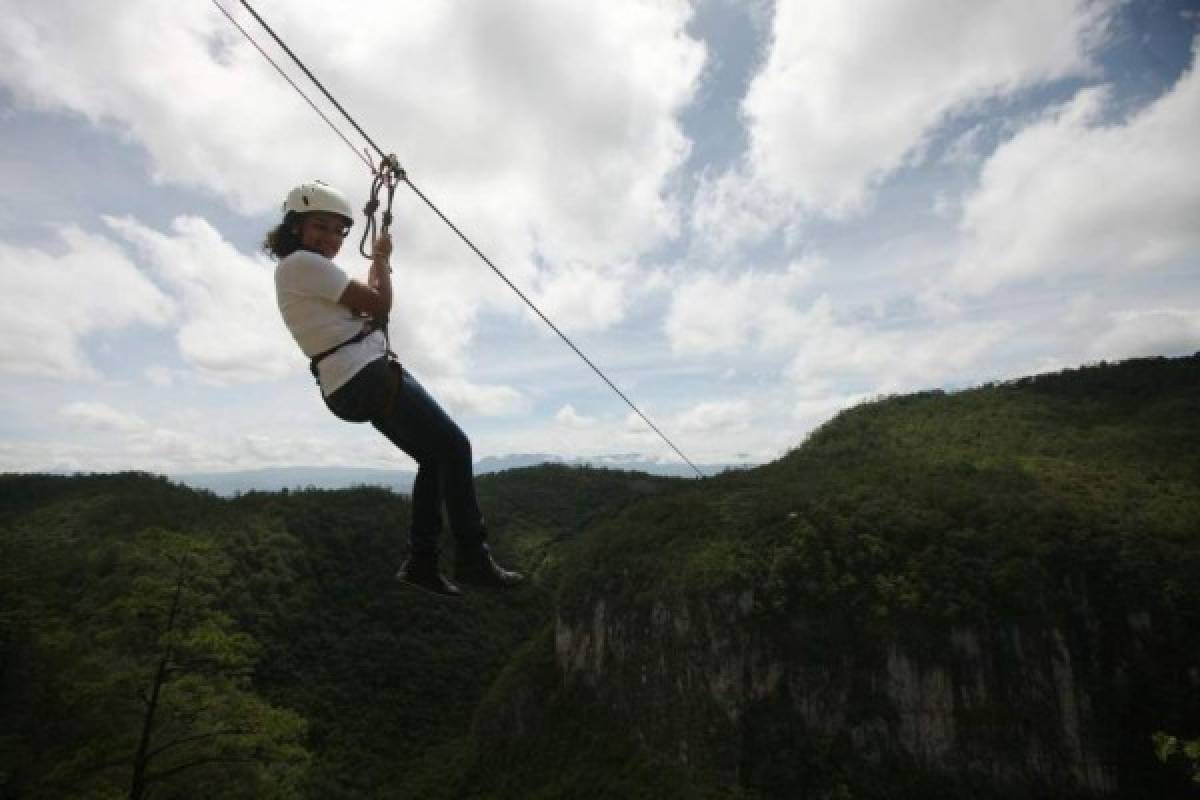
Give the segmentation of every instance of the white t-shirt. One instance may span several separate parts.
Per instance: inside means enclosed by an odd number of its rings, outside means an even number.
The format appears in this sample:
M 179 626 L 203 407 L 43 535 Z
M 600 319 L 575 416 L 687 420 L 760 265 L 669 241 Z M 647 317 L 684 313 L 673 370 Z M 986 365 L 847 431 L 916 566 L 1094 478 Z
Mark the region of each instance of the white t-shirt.
M 304 250 L 297 250 L 278 262 L 274 273 L 277 302 L 285 324 L 299 347 L 309 358 L 349 340 L 364 328 L 365 320 L 337 301 L 351 281 L 350 277 L 330 260 L 316 253 Z M 362 368 L 386 353 L 386 341 L 382 332 L 376 331 L 359 342 L 345 346 L 322 360 L 317 367 L 323 395 L 328 396 L 347 382 Z

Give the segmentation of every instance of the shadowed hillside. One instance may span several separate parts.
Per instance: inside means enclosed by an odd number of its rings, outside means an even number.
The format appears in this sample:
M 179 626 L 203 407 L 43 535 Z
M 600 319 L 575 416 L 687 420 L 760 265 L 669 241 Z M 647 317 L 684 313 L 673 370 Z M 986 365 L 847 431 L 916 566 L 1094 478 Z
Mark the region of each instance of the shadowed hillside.
M 643 763 L 638 781 L 676 772 L 694 784 L 670 783 L 655 796 L 836 797 L 1167 797 L 1186 792 L 1186 771 L 1155 760 L 1151 736 L 1160 729 L 1195 739 L 1200 729 L 1200 358 L 1094 367 L 948 395 L 937 392 L 880 400 L 841 414 L 782 461 L 640 503 L 596 527 L 564 563 L 554 620 L 492 692 L 476 721 L 481 740 L 510 744 L 480 755 L 475 782 L 484 796 L 553 797 L 556 791 L 528 793 L 528 786 L 595 787 L 572 796 L 617 796 L 630 779 L 614 771 L 615 764 Z
M 177 797 L 397 797 L 424 781 L 440 787 L 460 768 L 472 715 L 483 692 L 516 650 L 551 614 L 550 595 L 541 576 L 554 570 L 553 552 L 599 517 L 610 515 L 635 499 L 669 490 L 679 482 L 636 474 L 548 467 L 514 471 L 481 480 L 480 493 L 497 549 L 539 578 L 534 584 L 512 593 L 473 593 L 454 603 L 400 587 L 393 577 L 402 557 L 410 510 L 407 498 L 376 489 L 250 494 L 229 501 L 142 474 L 65 477 L 7 475 L 0 485 L 0 797 L 127 796 L 146 712 L 144 695 L 166 655 L 170 665 L 151 750 L 165 748 L 149 769 L 162 792 Z M 173 589 L 182 568 L 192 606 L 188 623 L 167 631 Z M 209 650 L 171 647 L 178 638 L 201 639 L 212 636 Z M 275 732 L 258 730 L 272 713 L 280 718 Z M 258 731 L 252 735 L 210 735 L 233 730 Z M 139 635 L 125 637 L 133 615 Z

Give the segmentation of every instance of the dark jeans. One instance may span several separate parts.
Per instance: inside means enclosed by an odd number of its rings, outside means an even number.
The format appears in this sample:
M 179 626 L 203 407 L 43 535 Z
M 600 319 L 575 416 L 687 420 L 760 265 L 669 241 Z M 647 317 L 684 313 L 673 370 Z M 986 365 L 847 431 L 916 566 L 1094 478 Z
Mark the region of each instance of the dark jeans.
M 442 527 L 443 504 L 460 553 L 480 548 L 487 535 L 474 488 L 471 445 L 468 438 L 407 370 L 384 357 L 366 367 L 326 399 L 326 405 L 339 417 L 353 421 L 367 420 L 394 444 L 417 461 L 418 468 L 412 492 L 411 550 L 414 555 L 437 555 Z

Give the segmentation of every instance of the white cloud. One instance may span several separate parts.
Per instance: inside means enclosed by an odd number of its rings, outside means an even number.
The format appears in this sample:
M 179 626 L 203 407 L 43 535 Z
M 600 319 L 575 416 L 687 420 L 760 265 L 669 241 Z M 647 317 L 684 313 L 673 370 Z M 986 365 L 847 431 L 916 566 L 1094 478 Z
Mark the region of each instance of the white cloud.
M 160 366 L 149 366 L 143 372 L 147 380 L 153 385 L 160 388 L 165 388 L 174 384 L 174 374 L 172 370 L 166 367 Z
M 52 406 L 50 415 L 42 414 L 37 422 L 43 433 L 34 440 L 0 441 L 0 471 L 107 471 L 135 469 L 163 473 L 229 470 L 298 465 L 333 466 L 370 466 L 411 468 L 411 460 L 368 426 L 348 426 L 326 413 L 314 393 L 299 399 L 280 393 L 281 403 L 249 409 L 232 405 L 226 413 L 216 414 L 193 393 L 153 407 L 138 389 L 109 382 L 97 387 L 97 393 L 108 393 L 103 399 L 71 400 Z
M 690 151 L 676 116 L 694 94 L 705 56 L 704 47 L 685 33 L 692 9 L 685 0 L 566 3 L 544 0 L 482 5 L 467 1 L 396 4 L 380 0 L 358 3 L 352 14 L 330 14 L 328 5 L 312 0 L 274 5 L 268 19 L 383 148 L 395 148 L 415 181 L 525 286 L 539 262 L 556 271 L 561 265 L 618 263 L 635 257 L 677 230 L 679 211 L 666 187 Z M 9 0 L 0 34 L 0 81 L 22 101 L 40 108 L 73 111 L 142 145 L 151 158 L 156 180 L 213 191 L 247 213 L 273 212 L 289 186 L 316 175 L 346 187 L 357 205 L 366 184 L 363 167 L 210 4 L 131 0 L 116 5 L 81 0 Z M 442 276 L 473 257 L 403 187 L 397 201 L 398 263 Z M 494 294 L 473 270 L 466 306 Z M 235 2 L 224 4 L 267 45 L 269 41 Z
M 110 227 L 134 246 L 162 285 L 168 287 L 178 302 L 180 325 L 176 338 L 181 356 L 207 380 L 222 382 L 262 380 L 284 376 L 303 366 L 304 359 L 286 332 L 274 300 L 273 266 L 261 257 L 245 257 L 229 244 L 204 219 L 180 216 L 171 224 L 172 235 L 160 233 L 131 218 L 104 218 Z
M 814 259 L 792 262 L 785 270 L 774 272 L 747 272 L 729 275 L 703 273 L 698 276 L 687 274 L 680 276 L 686 281 L 675 290 L 664 325 L 674 353 L 684 355 L 704 355 L 737 352 L 751 346 L 770 348 L 789 345 L 801 316 L 798 310 L 799 294 L 809 283 L 813 272 L 821 262 Z
M 152 426 L 129 432 L 99 431 L 101 438 L 79 438 L 68 440 L 45 439 L 33 443 L 0 441 L 0 471 L 62 471 L 103 472 L 135 469 L 165 474 L 204 471 L 240 470 L 287 465 L 324 466 L 395 466 L 400 459 L 402 468 L 411 468 L 402 453 L 392 448 L 373 458 L 366 458 L 361 450 L 352 453 L 340 445 L 342 440 L 306 435 L 282 435 L 262 436 L 187 431 Z
M 172 301 L 141 274 L 124 252 L 111 241 L 71 226 L 60 230 L 61 252 L 49 253 L 36 248 L 11 246 L 0 242 L 0 371 L 71 380 L 98 376 L 86 354 L 85 346 L 93 336 L 137 325 L 165 326 L 176 313 Z
M 1090 70 L 1089 51 L 1099 40 L 1114 3 L 1065 0 L 1017 5 L 1003 1 L 963 3 L 953 0 L 884 0 L 871 4 L 788 0 L 777 4 L 769 60 L 752 85 L 743 104 L 751 136 L 750 162 L 757 178 L 807 204 L 835 214 L 858 210 L 874 182 L 912 158 L 919 158 L 927 136 L 947 115 L 968 105 L 1036 83 Z
M 904 165 L 923 162 L 931 134 L 954 114 L 1035 84 L 1095 70 L 1090 56 L 1105 36 L 1117 0 L 1055 0 L 1023 5 L 1003 0 L 964 3 L 957 0 L 881 0 L 871 3 L 836 0 L 781 0 L 775 3 L 769 51 L 761 71 L 754 77 L 741 107 L 750 140 L 745 162 L 719 178 L 707 180 L 698 193 L 691 223 L 699 231 L 714 231 L 726 247 L 733 238 L 755 239 L 805 210 L 841 219 L 864 210 L 876 187 Z M 714 227 L 728 220 L 725 230 Z
M 1164 308 L 1116 312 L 1109 317 L 1107 329 L 1092 343 L 1090 355 L 1094 359 L 1117 360 L 1136 357 L 1189 355 L 1200 351 L 1200 310 Z
M 402 362 L 421 378 L 460 377 L 465 373 L 467 356 L 474 336 L 475 326 L 482 302 L 472 284 L 488 280 L 487 276 L 473 275 L 462 271 L 440 275 L 409 271 L 406 265 L 398 264 L 393 279 L 394 304 L 390 317 L 389 328 L 392 347 Z
M 485 416 L 499 416 L 522 413 L 528 409 L 528 399 L 517 390 L 507 386 L 477 384 L 462 378 L 453 377 L 438 379 L 430 383 L 436 398 L 454 414 L 477 414 Z
M 698 244 L 715 258 L 721 258 L 732 252 L 742 243 L 761 240 L 773 231 L 788 223 L 793 212 L 787 200 L 746 175 L 745 170 L 739 168 L 713 175 L 704 173 L 699 180 L 690 210 L 689 224 Z
M 382 146 L 396 151 L 417 184 L 520 286 L 569 330 L 598 330 L 618 323 L 637 293 L 626 284 L 639 257 L 678 231 L 680 211 L 672 188 L 690 150 L 678 118 L 698 84 L 706 49 L 685 32 L 693 10 L 687 0 L 621 0 L 600 4 L 526 0 L 499 5 L 458 2 L 395 3 L 365 0 L 350 14 L 335 14 L 315 0 L 264 8 L 269 20 Z M 367 182 L 361 165 L 209 3 L 7 0 L 0 35 L 0 87 L 11 93 L 20 114 L 32 108 L 75 115 L 143 149 L 155 182 L 211 194 L 242 213 L 274 217 L 286 188 L 316 175 L 343 187 L 357 207 Z M 157 299 L 154 303 L 130 291 L 84 322 L 30 322 L 0 345 L 0 369 L 78 375 L 91 373 L 81 348 L 81 334 L 121 324 L 127 299 L 138 322 L 179 321 L 175 339 L 185 364 L 209 382 L 255 381 L 297 373 L 305 364 L 277 316 L 267 262 L 237 251 L 203 219 L 184 216 L 165 229 L 131 218 L 108 218 L 108 226 L 137 250 L 137 260 L 161 289 L 141 277 L 116 245 L 105 244 Z M 528 312 L 416 198 L 402 187 L 396 199 L 396 299 L 391 328 L 394 348 L 454 412 L 515 416 L 528 412 L 528 398 L 510 386 L 471 381 L 470 353 L 479 318 L 490 311 L 527 319 Z M 191 439 L 170 425 L 148 449 L 173 447 L 182 463 L 210 463 L 209 442 Z M 169 363 L 143 373 L 161 399 L 184 389 L 183 370 Z M 54 303 L 57 284 L 40 282 L 20 300 L 27 308 Z M 224 5 L 272 48 L 235 1 Z M 26 250 L 13 250 L 4 263 L 28 263 Z M 88 268 L 96 271 L 100 249 L 88 244 Z M 1 326 L 18 329 L 23 318 L 7 313 Z M 243 446 L 224 441 L 233 458 L 243 458 Z M 34 343 L 42 355 L 26 357 Z
M 322 149 L 315 142 L 305 146 L 294 133 L 300 114 L 260 89 L 268 67 L 259 67 L 244 48 L 232 48 L 219 13 L 210 4 L 169 4 L 140 0 L 114 5 L 79 0 L 50 4 L 27 0 L 8 0 L 0 41 L 7 55 L 0 67 L 0 81 L 37 108 L 74 111 L 96 124 L 112 127 L 144 146 L 151 155 L 157 179 L 213 190 L 229 197 L 242 208 L 264 208 L 271 193 L 270 182 L 258 183 L 257 176 L 290 174 L 289 159 L 298 155 L 311 164 Z
M 533 301 L 550 319 L 557 320 L 560 327 L 573 331 L 603 330 L 623 319 L 626 304 L 625 287 L 626 270 L 609 270 L 605 272 L 582 265 L 573 265 L 548 274 L 542 283 Z
M 752 409 L 750 403 L 743 399 L 735 400 L 703 402 L 677 416 L 675 427 L 682 432 L 693 433 L 719 432 L 724 433 L 740 432 L 748 429 L 752 418 Z
M 1113 72 L 1111 86 L 1046 111 L 1045 100 L 1082 78 L 1099 82 L 1092 60 L 1120 1 L 753 3 L 763 47 L 758 78 L 744 74 L 760 54 L 715 50 L 704 95 L 681 115 L 697 86 L 705 48 L 686 35 L 689 16 L 713 10 L 684 0 L 501 3 L 361 0 L 353 14 L 329 14 L 316 0 L 274 4 L 262 10 L 383 146 L 395 148 L 416 181 L 569 334 L 589 332 L 581 343 L 663 430 L 697 462 L 767 459 L 792 446 L 836 411 L 870 396 L 933 386 L 957 386 L 1085 361 L 1188 351 L 1196 342 L 1195 189 L 1185 184 L 1199 172 L 1183 136 L 1196 129 L 1194 75 L 1170 89 L 1161 79 Z M 274 307 L 269 264 L 240 244 L 250 233 L 226 229 L 213 202 L 259 216 L 234 227 L 267 227 L 288 185 L 318 175 L 346 188 L 360 206 L 365 182 L 362 166 L 208 3 L 0 0 L 0 114 L 27 166 L 15 184 L 47 196 L 21 213 L 0 208 L 13 238 L 0 247 L 0 408 L 14 440 L 0 441 L 0 462 L 10 468 L 236 469 L 275 464 L 412 465 L 369 426 L 345 426 L 326 412 Z M 674 453 L 632 413 L 585 373 L 521 303 L 405 188 L 396 196 L 396 303 L 391 338 L 406 367 L 411 367 L 471 435 L 477 455 L 532 451 L 594 456 L 625 451 L 673 461 Z M 79 144 L 108 164 L 98 196 L 64 183 L 48 154 Z M 1117 69 L 1135 47 L 1166 46 L 1173 64 L 1178 37 L 1124 30 L 1105 44 L 1105 64 Z M 728 114 L 754 80 L 742 110 L 750 150 L 724 173 L 705 157 L 725 163 L 741 138 Z M 59 242 L 29 246 L 51 220 L 89 213 Z M 746 29 L 706 30 L 712 48 L 749 46 Z M 1113 122 L 1156 79 L 1162 99 Z M 119 360 L 122 379 L 75 384 Z M 688 232 L 677 238 L 681 199 L 694 189 Z M 690 162 L 681 119 L 704 137 Z M 348 243 L 343 266 L 360 278 L 365 268 Z M 95 230 L 100 212 L 129 214 Z M 825 254 L 783 267 L 797 253 Z
M 124 433 L 142 432 L 148 429 L 147 423 L 137 415 L 120 411 L 104 403 L 80 401 L 68 404 L 60 409 L 60 414 L 73 424 L 89 430 Z
M 555 413 L 553 425 L 538 419 L 528 426 L 505 429 L 503 434 L 487 433 L 472 437 L 476 456 L 518 453 L 559 453 L 575 457 L 598 458 L 619 454 L 659 461 L 677 462 L 679 458 L 638 415 L 632 412 L 622 415 L 610 414 L 595 416 L 581 414 L 568 403 Z M 656 419 L 655 408 L 645 410 L 656 423 L 665 426 L 664 430 L 670 437 L 674 432 L 674 418 Z M 712 453 L 720 452 L 720 446 L 713 445 L 705 451 L 689 454 L 702 459 Z M 689 442 L 679 438 L 678 442 L 688 453 Z
M 558 424 L 571 428 L 587 428 L 595 425 L 597 421 L 595 417 L 579 414 L 572 404 L 566 404 L 559 409 L 556 413 L 554 419 Z
M 787 370 L 789 376 L 799 387 L 814 382 L 820 385 L 832 381 L 844 386 L 855 386 L 870 394 L 901 392 L 940 386 L 973 377 L 990 349 L 1002 341 L 1008 332 L 1007 326 L 999 323 L 969 322 L 896 330 L 888 330 L 839 320 L 829 296 L 821 296 L 805 314 L 796 341 L 798 346 Z
M 1181 259 L 1194 259 L 1200 244 L 1200 149 L 1196 145 L 1196 133 L 1200 128 L 1200 77 L 1194 64 L 1169 92 L 1121 124 L 1101 123 L 1111 93 L 1105 88 L 1082 89 L 1069 104 L 1023 130 L 999 148 L 985 164 L 977 190 L 966 200 L 962 223 L 965 250 L 951 275 L 951 289 L 981 294 L 1009 281 L 1079 272 L 1142 271 L 1177 265 Z
M 1000 323 L 918 318 L 904 327 L 889 327 L 880 305 L 868 314 L 839 312 L 833 298 L 825 292 L 812 301 L 803 296 L 821 260 L 796 262 L 783 272 L 730 275 L 704 274 L 680 286 L 673 295 L 664 329 L 676 355 L 760 357 L 760 370 L 778 368 L 785 383 L 800 395 L 795 418 L 809 420 L 870 394 L 901 392 L 959 382 L 978 376 L 981 363 L 1004 338 L 1008 328 Z M 697 421 L 689 417 L 684 422 L 690 426 Z

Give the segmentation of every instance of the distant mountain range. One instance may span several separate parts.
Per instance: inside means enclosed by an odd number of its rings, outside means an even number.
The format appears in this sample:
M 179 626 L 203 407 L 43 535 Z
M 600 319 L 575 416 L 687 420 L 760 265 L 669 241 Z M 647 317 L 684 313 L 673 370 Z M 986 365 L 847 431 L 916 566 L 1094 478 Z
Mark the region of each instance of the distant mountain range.
M 415 475 L 414 471 L 370 468 L 336 467 L 306 467 L 300 466 L 221 472 L 176 473 L 169 476 L 174 481 L 193 488 L 211 491 L 220 496 L 229 496 L 250 491 L 275 491 L 306 488 L 339 489 L 361 486 L 377 486 L 401 493 L 410 493 Z M 480 475 L 550 463 L 639 472 L 666 477 L 692 477 L 695 473 L 686 464 L 657 462 L 635 453 L 629 454 L 615 454 L 586 459 L 569 459 L 555 454 L 517 454 L 481 459 L 475 466 L 475 474 Z M 705 475 L 714 475 L 729 469 L 746 468 L 749 464 L 710 464 L 698 465 Z

